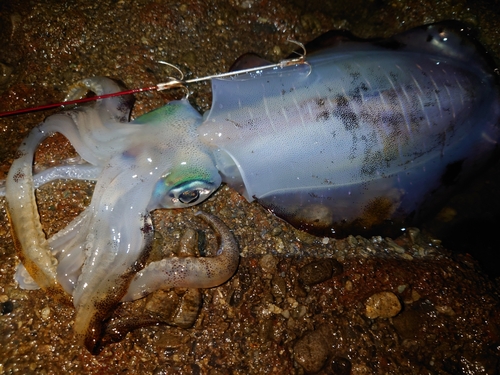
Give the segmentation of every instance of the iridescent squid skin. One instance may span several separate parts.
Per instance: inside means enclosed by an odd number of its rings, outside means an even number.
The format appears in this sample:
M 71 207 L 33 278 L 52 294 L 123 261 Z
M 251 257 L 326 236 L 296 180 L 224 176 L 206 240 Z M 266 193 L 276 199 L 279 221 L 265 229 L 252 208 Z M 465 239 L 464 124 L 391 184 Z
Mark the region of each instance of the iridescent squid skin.
M 452 189 L 468 179 L 494 153 L 499 137 L 499 91 L 496 74 L 480 52 L 480 47 L 468 38 L 461 24 L 445 23 L 417 28 L 385 40 L 367 41 L 352 39 L 338 33 L 323 36 L 316 43 L 335 47 L 321 49 L 307 56 L 311 69 L 303 65 L 272 71 L 266 71 L 256 77 L 240 76 L 232 80 L 213 80 L 213 104 L 198 131 L 204 142 L 213 149 L 218 169 L 226 183 L 240 192 L 249 200 L 255 199 L 264 206 L 299 228 L 326 235 L 343 237 L 352 234 L 396 234 L 404 226 L 417 224 L 450 193 Z
M 203 117 L 185 100 L 179 100 L 128 122 L 132 101 L 130 97 L 103 100 L 53 115 L 34 129 L 20 147 L 6 182 L 6 201 L 22 265 L 16 276 L 23 287 L 39 287 L 59 294 L 71 294 L 76 311 L 75 330 L 90 351 L 95 351 L 101 337 L 101 322 L 108 317 L 118 303 L 137 299 L 161 287 L 216 287 L 230 278 L 238 268 L 238 247 L 228 227 L 214 216 L 199 213 L 221 236 L 221 247 L 215 257 L 166 259 L 146 266 L 153 230 L 149 212 L 158 208 L 180 208 L 195 205 L 209 197 L 223 181 L 250 201 L 255 200 L 298 227 L 337 236 L 380 231 L 387 224 L 392 228 L 415 223 L 491 157 L 499 139 L 499 91 L 494 71 L 478 44 L 468 37 L 465 26 L 455 23 L 441 23 L 417 28 L 388 39 L 364 41 L 337 32 L 319 38 L 314 44 L 321 47 L 306 56 L 304 63 L 212 80 L 213 106 Z M 41 228 L 34 193 L 34 188 L 58 178 L 97 180 L 90 206 L 60 232 L 47 240 Z M 66 136 L 86 163 L 62 165 L 32 176 L 33 155 L 39 143 L 54 131 Z M 87 89 L 99 94 L 121 91 L 121 87 L 108 78 L 98 77 L 82 80 L 68 96 L 73 99 Z M 262 64 L 262 60 L 249 58 L 243 63 L 253 65 Z

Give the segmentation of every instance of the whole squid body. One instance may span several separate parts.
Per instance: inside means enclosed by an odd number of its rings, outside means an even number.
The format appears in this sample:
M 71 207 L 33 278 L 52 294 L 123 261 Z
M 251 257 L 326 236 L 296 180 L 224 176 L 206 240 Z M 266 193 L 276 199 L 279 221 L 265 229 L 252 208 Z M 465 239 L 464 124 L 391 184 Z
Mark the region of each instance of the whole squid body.
M 186 100 L 175 101 L 127 123 L 132 103 L 131 97 L 105 99 L 51 116 L 33 130 L 21 146 L 6 181 L 6 200 L 20 258 L 33 280 L 22 280 L 23 267 L 16 273 L 21 284 L 28 286 L 34 283 L 50 291 L 72 294 L 76 311 L 75 330 L 90 351 L 95 351 L 103 332 L 101 325 L 119 302 L 137 299 L 157 289 L 172 287 L 213 287 L 231 278 L 238 265 L 238 249 L 229 229 L 214 217 L 202 214 L 223 237 L 217 256 L 202 258 L 170 258 L 144 265 L 151 247 L 152 227 L 149 213 L 156 208 L 180 208 L 196 205 L 208 197 L 224 182 L 250 200 L 255 200 L 296 226 L 334 235 L 375 231 L 388 224 L 398 228 L 415 222 L 491 157 L 499 139 L 499 90 L 494 69 L 480 46 L 468 36 L 467 29 L 454 21 L 420 27 L 387 39 L 364 41 L 339 33 L 329 33 L 307 46 L 306 61 L 212 80 L 213 108 L 202 117 Z M 47 240 L 41 228 L 33 188 L 58 178 L 93 179 L 97 182 L 90 205 L 64 229 Z M 32 163 L 37 144 L 55 131 L 66 136 L 86 163 L 61 165 L 33 176 Z M 110 79 L 99 77 L 82 80 L 68 97 L 74 98 L 89 89 L 99 94 L 121 91 L 121 87 Z M 265 64 L 261 59 L 246 57 L 235 67 Z

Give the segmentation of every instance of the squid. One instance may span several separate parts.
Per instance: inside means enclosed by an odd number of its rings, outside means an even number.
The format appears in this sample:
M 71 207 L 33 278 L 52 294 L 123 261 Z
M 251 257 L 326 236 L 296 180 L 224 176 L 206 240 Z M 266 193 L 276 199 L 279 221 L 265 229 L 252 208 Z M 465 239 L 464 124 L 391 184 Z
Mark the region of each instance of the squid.
M 254 200 L 298 228 L 332 236 L 369 233 L 416 224 L 454 190 L 466 181 L 492 157 L 500 138 L 499 88 L 493 64 L 463 24 L 450 21 L 416 28 L 386 39 L 362 40 L 343 32 L 329 32 L 306 46 L 307 55 L 295 63 L 267 67 L 271 63 L 250 54 L 235 62 L 233 76 L 212 78 L 213 107 L 201 116 L 186 99 L 176 100 L 129 122 L 133 99 L 129 96 L 104 99 L 57 113 L 33 129 L 21 145 L 6 180 L 5 197 L 21 264 L 16 277 L 23 287 L 40 287 L 57 296 L 71 295 L 76 310 L 75 331 L 89 351 L 95 352 L 102 334 L 102 322 L 119 303 L 140 298 L 158 289 L 173 287 L 209 288 L 222 284 L 236 272 L 240 255 L 236 241 L 229 228 L 214 215 L 198 213 L 220 236 L 220 248 L 214 257 L 169 258 L 146 265 L 154 230 L 150 215 L 154 209 L 191 207 L 205 200 L 223 183 L 240 192 L 249 202 Z M 97 181 L 90 205 L 65 228 L 47 240 L 41 227 L 34 192 L 35 188 L 56 179 L 85 179 Z M 65 135 L 85 163 L 61 165 L 33 175 L 33 156 L 40 142 L 55 131 Z M 81 80 L 68 95 L 69 100 L 89 90 L 99 95 L 124 90 L 117 82 L 103 76 Z M 244 74 L 238 71 L 247 66 L 258 68 Z

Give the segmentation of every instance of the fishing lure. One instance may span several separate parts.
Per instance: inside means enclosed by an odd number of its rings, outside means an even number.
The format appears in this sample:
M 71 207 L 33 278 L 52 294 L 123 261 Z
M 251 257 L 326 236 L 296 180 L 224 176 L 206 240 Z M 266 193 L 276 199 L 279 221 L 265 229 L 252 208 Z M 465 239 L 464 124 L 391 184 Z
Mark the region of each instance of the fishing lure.
M 232 234 L 224 224 L 202 214 L 224 238 L 218 255 L 210 259 L 166 260 L 143 266 L 150 248 L 152 225 L 148 213 L 157 208 L 181 208 L 198 204 L 211 195 L 223 181 L 250 201 L 255 200 L 298 227 L 339 235 L 378 230 L 387 223 L 397 227 L 413 223 L 488 160 L 496 148 L 500 137 L 499 116 L 499 91 L 493 67 L 462 24 L 450 22 L 420 27 L 384 40 L 363 41 L 341 33 L 329 33 L 307 46 L 308 56 L 276 65 L 251 56 L 239 60 L 231 77 L 212 77 L 213 107 L 203 117 L 185 100 L 173 101 L 128 123 L 132 100 L 129 96 L 108 98 L 51 116 L 32 131 L 19 150 L 19 156 L 13 163 L 6 182 L 6 200 L 20 258 L 36 284 L 47 290 L 63 290 L 73 296 L 76 311 L 75 330 L 90 351 L 95 351 L 101 336 L 101 323 L 119 302 L 137 299 L 156 289 L 176 286 L 207 287 L 218 285 L 232 276 L 238 264 L 238 250 Z M 57 178 L 93 179 L 97 181 L 90 206 L 58 234 L 46 240 L 41 228 L 33 190 L 37 186 Z M 60 166 L 32 176 L 32 161 L 37 145 L 52 132 L 60 132 L 69 139 L 86 164 Z M 98 77 L 83 80 L 69 95 L 72 99 L 89 89 L 102 96 L 124 90 L 110 79 Z M 236 74 L 242 66 L 250 66 L 251 72 Z

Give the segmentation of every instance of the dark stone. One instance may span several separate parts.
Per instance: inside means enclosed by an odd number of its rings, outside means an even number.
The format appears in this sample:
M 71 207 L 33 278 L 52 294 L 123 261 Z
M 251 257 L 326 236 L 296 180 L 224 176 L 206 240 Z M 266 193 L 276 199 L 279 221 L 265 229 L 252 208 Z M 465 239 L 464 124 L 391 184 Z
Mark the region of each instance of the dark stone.
M 302 267 L 299 271 L 299 278 L 302 283 L 306 285 L 311 286 L 318 284 L 327 280 L 334 276 L 339 274 L 343 272 L 343 268 L 341 264 L 337 261 L 333 259 L 322 259 L 320 260 L 314 261 Z
M 316 331 L 307 332 L 302 338 L 298 340 L 294 346 L 294 355 L 295 361 L 301 365 L 307 373 L 315 373 L 321 370 L 327 361 L 329 354 L 329 349 L 328 344 L 320 331 L 316 330 Z
M 1 314 L 3 315 L 8 314 L 12 312 L 14 308 L 13 302 L 9 300 L 9 301 L 4 302 L 0 304 L 1 310 Z

